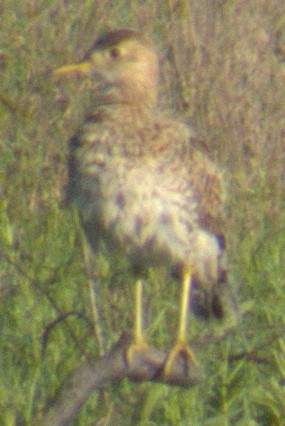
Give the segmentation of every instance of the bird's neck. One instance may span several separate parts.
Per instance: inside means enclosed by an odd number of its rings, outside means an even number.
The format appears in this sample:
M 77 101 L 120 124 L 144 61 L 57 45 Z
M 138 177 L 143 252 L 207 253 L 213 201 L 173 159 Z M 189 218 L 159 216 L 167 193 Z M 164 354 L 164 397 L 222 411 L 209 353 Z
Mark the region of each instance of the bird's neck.
M 135 116 L 152 116 L 156 108 L 157 101 L 156 90 L 146 87 L 142 88 L 142 84 L 138 85 L 138 87 L 120 84 L 119 86 L 113 85 L 103 85 L 96 97 L 96 107 L 111 105 L 110 106 L 113 110 L 118 109 Z
M 139 80 L 139 78 L 138 77 L 134 83 L 133 81 L 131 85 L 127 83 L 121 85 L 119 89 L 123 97 L 128 104 L 135 109 L 139 111 L 140 109 L 143 111 L 147 110 L 152 110 L 156 107 L 157 99 L 157 94 L 156 85 L 152 84 L 152 81 Z

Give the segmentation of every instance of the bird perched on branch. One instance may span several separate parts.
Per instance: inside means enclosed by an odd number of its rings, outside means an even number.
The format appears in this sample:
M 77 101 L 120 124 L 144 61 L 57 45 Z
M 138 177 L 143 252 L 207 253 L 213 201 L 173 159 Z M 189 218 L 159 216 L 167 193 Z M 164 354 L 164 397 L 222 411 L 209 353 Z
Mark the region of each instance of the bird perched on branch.
M 170 353 L 165 368 L 165 375 L 169 372 L 175 358 L 181 356 L 189 363 L 196 363 L 194 355 L 187 343 L 186 332 L 188 309 L 192 304 L 194 312 L 222 316 L 223 308 L 218 289 L 226 285 L 226 275 L 223 258 L 225 248 L 224 239 L 224 192 L 222 178 L 217 168 L 206 156 L 191 145 L 192 130 L 180 121 L 161 112 L 157 105 L 159 71 L 158 58 L 152 46 L 138 32 L 123 29 L 107 33 L 97 41 L 81 63 L 63 66 L 55 71 L 56 76 L 75 72 L 85 74 L 101 82 L 95 104 L 89 116 L 70 143 L 68 196 L 77 204 L 80 211 L 83 225 L 89 241 L 95 251 L 102 240 L 109 250 L 114 250 L 128 259 L 133 266 L 153 267 L 164 265 L 170 269 L 175 269 L 182 286 L 180 314 L 177 341 Z M 146 347 L 141 320 L 141 291 L 142 283 L 139 278 L 136 283 L 136 313 L 134 339 L 130 354 L 138 348 Z M 203 295 L 196 304 L 191 301 L 198 289 Z

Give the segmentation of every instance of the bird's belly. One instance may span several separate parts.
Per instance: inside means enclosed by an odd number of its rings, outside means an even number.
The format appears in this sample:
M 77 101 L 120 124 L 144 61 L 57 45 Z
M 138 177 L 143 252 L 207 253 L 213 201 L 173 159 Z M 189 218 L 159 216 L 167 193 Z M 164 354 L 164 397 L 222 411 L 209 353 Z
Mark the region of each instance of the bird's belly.
M 197 225 L 196 203 L 192 194 L 179 191 L 179 179 L 172 177 L 165 177 L 151 170 L 146 170 L 138 167 L 122 177 L 115 169 L 111 175 L 106 173 L 101 175 L 97 180 L 84 186 L 89 188 L 79 206 L 82 212 L 89 238 L 93 246 L 96 246 L 99 240 L 103 240 L 110 250 L 118 249 L 134 264 L 154 265 L 163 264 L 167 262 L 183 262 L 189 255 L 189 243 L 192 231 Z

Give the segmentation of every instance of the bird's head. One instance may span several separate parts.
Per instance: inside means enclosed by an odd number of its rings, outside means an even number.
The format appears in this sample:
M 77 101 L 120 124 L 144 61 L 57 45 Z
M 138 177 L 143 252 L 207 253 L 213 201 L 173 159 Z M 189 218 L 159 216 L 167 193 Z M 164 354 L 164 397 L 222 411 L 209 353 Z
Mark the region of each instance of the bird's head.
M 93 47 L 87 52 L 82 63 L 66 65 L 55 70 L 53 74 L 58 76 L 66 74 L 75 73 L 87 74 L 88 76 L 100 78 L 109 84 L 119 87 L 125 96 L 139 97 L 137 95 L 142 95 L 156 99 L 156 95 L 158 76 L 158 59 L 155 52 L 148 42 L 145 41 L 140 33 L 130 30 L 121 29 L 116 31 L 109 32 L 97 40 Z

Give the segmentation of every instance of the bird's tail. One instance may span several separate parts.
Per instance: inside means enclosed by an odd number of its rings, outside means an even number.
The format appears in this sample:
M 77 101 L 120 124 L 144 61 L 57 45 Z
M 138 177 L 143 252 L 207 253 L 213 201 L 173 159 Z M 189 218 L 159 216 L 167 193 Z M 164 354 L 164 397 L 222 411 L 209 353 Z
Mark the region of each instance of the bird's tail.
M 204 231 L 199 231 L 196 241 L 196 251 L 198 260 L 197 264 L 201 266 L 196 271 L 191 278 L 190 308 L 194 314 L 205 319 L 212 317 L 222 319 L 237 311 L 237 305 L 233 290 L 228 279 L 226 252 L 226 242 L 223 235 L 214 235 Z

